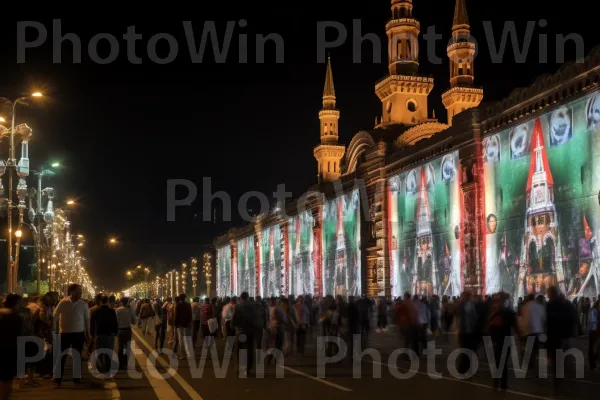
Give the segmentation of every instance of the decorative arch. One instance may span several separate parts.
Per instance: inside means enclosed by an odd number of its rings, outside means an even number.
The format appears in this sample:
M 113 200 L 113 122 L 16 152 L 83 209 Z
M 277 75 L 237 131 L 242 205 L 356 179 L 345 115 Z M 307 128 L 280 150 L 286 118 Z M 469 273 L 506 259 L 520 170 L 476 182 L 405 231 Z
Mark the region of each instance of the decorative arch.
M 377 145 L 371 135 L 367 132 L 361 131 L 354 136 L 349 144 L 348 149 L 346 153 L 346 173 L 351 173 L 355 171 L 358 164 L 359 157 L 368 149 Z
M 444 130 L 449 128 L 449 126 L 445 124 L 437 122 L 428 122 L 421 124 L 417 125 L 409 129 L 403 133 L 394 141 L 394 145 L 396 148 L 400 148 L 413 145 L 422 140 L 427 139 L 440 132 Z

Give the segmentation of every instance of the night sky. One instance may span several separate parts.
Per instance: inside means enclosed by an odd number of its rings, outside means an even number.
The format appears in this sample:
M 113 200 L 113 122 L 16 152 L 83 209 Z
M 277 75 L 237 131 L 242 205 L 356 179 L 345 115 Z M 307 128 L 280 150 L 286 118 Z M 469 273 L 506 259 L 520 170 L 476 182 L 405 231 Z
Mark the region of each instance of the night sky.
M 31 168 L 36 169 L 42 162 L 59 160 L 64 166 L 58 176 L 51 181 L 60 202 L 72 196 L 80 203 L 73 213 L 74 231 L 87 236 L 86 256 L 89 261 L 88 271 L 97 284 L 116 290 L 124 287 L 124 270 L 138 264 L 174 266 L 186 257 L 199 256 L 215 237 L 241 221 L 223 222 L 218 200 L 216 223 L 202 211 L 202 177 L 211 177 L 212 191 L 223 190 L 231 196 L 234 207 L 241 194 L 253 189 L 271 196 L 278 184 L 285 183 L 287 190 L 299 195 L 316 181 L 316 165 L 312 151 L 319 141 L 318 112 L 320 108 L 326 66 L 318 61 L 317 28 L 318 21 L 338 21 L 349 31 L 345 45 L 330 50 L 340 119 L 340 142 L 346 144 L 359 129 L 370 129 L 382 109 L 374 91 L 374 83 L 388 72 L 384 26 L 390 15 L 390 1 L 264 2 L 209 2 L 161 3 L 157 8 L 146 2 L 139 6 L 102 2 L 47 11 L 29 3 L 11 12 L 4 12 L 0 32 L 1 58 L 0 96 L 15 98 L 37 88 L 48 95 L 42 104 L 19 110 L 17 122 L 26 122 L 35 130 L 30 146 Z M 557 71 L 555 34 L 576 33 L 583 37 L 585 55 L 600 42 L 597 32 L 598 16 L 587 10 L 590 1 L 571 0 L 568 7 L 555 8 L 548 2 L 469 0 L 468 9 L 473 35 L 480 45 L 475 67 L 476 85 L 485 87 L 485 102 L 504 98 L 516 87 L 527 86 L 540 74 Z M 449 85 L 445 48 L 450 34 L 454 5 L 454 0 L 414 0 L 414 16 L 420 20 L 422 34 L 432 25 L 444 38 L 436 42 L 436 55 L 444 60 L 439 66 L 427 62 L 425 46 L 421 44 L 421 72 L 435 76 L 435 87 L 428 106 L 443 123 L 447 118 L 439 96 Z M 201 64 L 191 62 L 182 21 L 191 21 L 198 43 L 205 21 L 214 21 L 222 39 L 228 21 L 247 20 L 247 28 L 236 26 L 225 63 L 216 63 L 209 44 Z M 516 63 L 509 43 L 503 63 L 492 63 L 482 21 L 491 21 L 497 47 L 505 21 L 515 21 L 522 46 L 527 21 L 547 20 L 546 28 L 535 27 L 526 63 Z M 176 222 L 167 222 L 167 183 L 168 179 L 186 179 L 198 184 L 198 198 L 191 206 L 177 210 Z M 17 63 L 17 21 L 39 21 L 47 30 L 46 43 L 37 48 L 27 50 L 25 63 Z M 174 36 L 180 48 L 174 62 L 160 66 L 150 60 L 146 47 L 150 36 L 164 32 Z M 385 51 L 380 63 L 373 63 L 371 43 L 364 41 L 362 63 L 352 63 L 352 19 L 361 19 L 362 33 L 377 33 Z M 91 61 L 87 48 L 91 38 L 97 33 L 111 33 L 119 42 L 117 60 L 102 66 Z M 61 19 L 63 35 L 71 32 L 79 36 L 82 46 L 81 63 L 73 63 L 73 46 L 66 40 L 62 45 L 62 63 L 53 63 L 53 19 Z M 284 39 L 284 63 L 276 63 L 275 44 L 267 43 L 264 64 L 255 63 L 255 34 L 277 33 Z M 124 35 L 131 25 L 142 38 L 136 44 L 136 55 L 142 59 L 141 65 L 129 63 Z M 248 63 L 239 63 L 237 35 L 246 33 L 248 40 Z M 539 63 L 539 33 L 548 34 L 548 63 Z M 111 249 L 105 244 L 110 235 L 118 236 L 121 245 Z M 566 46 L 566 61 L 577 57 L 572 42 Z M 163 39 L 157 47 L 158 56 L 165 57 L 169 49 Z M 98 47 L 100 56 L 108 56 L 109 48 L 105 39 Z M 2 142 L 2 158 L 7 158 L 7 144 Z M 30 28 L 26 39 L 35 40 L 35 31 Z M 331 29 L 326 38 L 333 41 L 335 34 Z

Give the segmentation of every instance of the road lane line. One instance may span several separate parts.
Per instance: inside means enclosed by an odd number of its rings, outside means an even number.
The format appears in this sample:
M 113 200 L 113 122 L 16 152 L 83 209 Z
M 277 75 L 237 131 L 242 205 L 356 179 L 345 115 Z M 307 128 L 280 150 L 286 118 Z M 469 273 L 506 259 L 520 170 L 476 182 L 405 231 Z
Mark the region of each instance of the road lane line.
M 179 384 L 190 397 L 191 399 L 196 400 L 204 400 L 189 384 L 186 380 L 177 373 L 177 371 L 170 367 L 169 363 L 168 363 L 161 357 L 157 357 L 156 359 L 168 372 Z M 132 329 L 132 331 L 135 335 L 146 348 L 151 352 L 153 351 L 153 348 L 149 345 L 147 341 L 137 333 L 135 329 Z
M 148 380 L 158 399 L 159 400 L 168 400 L 178 398 L 178 395 L 167 381 L 161 377 L 159 377 L 161 374 L 152 363 L 148 363 L 148 359 L 144 352 L 140 349 L 135 349 L 133 352 L 137 361 L 142 371 Z M 153 372 L 149 372 L 151 368 Z
M 491 389 L 495 387 L 487 385 L 466 380 L 458 379 L 451 377 L 444 376 L 438 373 L 435 377 L 447 380 L 471 385 Z M 370 363 L 377 364 L 384 366 L 391 367 L 408 372 L 413 372 L 417 374 L 425 376 L 429 376 L 429 374 L 424 372 L 405 368 L 398 367 L 394 365 L 386 364 L 370 360 L 363 360 Z M 507 390 L 504 392 L 537 399 L 544 400 L 550 400 L 552 398 L 535 395 L 529 393 L 510 390 Z
M 343 386 L 333 383 L 321 378 L 315 377 L 311 375 L 286 366 L 283 366 L 284 369 L 289 371 L 293 373 L 304 377 L 321 383 L 340 390 L 347 392 L 353 392 L 353 390 Z
M 111 381 L 106 381 L 104 385 L 104 387 L 107 393 L 107 397 L 112 400 L 119 400 L 121 399 L 120 392 L 116 383 L 117 382 Z

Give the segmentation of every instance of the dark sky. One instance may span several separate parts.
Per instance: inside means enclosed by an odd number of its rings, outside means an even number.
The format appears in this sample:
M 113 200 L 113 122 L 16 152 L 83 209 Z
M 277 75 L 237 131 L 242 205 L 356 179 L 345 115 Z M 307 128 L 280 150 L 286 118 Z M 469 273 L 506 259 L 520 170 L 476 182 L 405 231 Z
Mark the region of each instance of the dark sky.
M 177 265 L 180 259 L 199 255 L 218 233 L 224 232 L 231 224 L 221 222 L 219 212 L 217 223 L 203 221 L 202 192 L 202 177 L 211 177 L 212 191 L 223 190 L 230 195 L 235 206 L 241 194 L 252 189 L 271 195 L 281 182 L 297 196 L 316 181 L 316 165 L 311 152 L 319 140 L 318 118 L 326 66 L 318 62 L 317 29 L 318 21 L 338 21 L 349 31 L 345 45 L 330 50 L 338 105 L 341 112 L 340 141 L 346 145 L 357 130 L 372 128 L 375 116 L 381 114 L 380 103 L 374 93 L 374 83 L 387 73 L 387 59 L 375 64 L 370 56 L 373 47 L 365 41 L 362 63 L 353 63 L 352 19 L 360 19 L 363 33 L 376 33 L 386 49 L 384 26 L 390 15 L 390 1 L 264 2 L 181 2 L 132 4 L 103 2 L 60 9 L 54 3 L 50 12 L 30 3 L 12 12 L 4 13 L 0 32 L 1 58 L 0 96 L 13 98 L 39 87 L 49 96 L 40 106 L 19 110 L 18 122 L 26 121 L 34 130 L 30 151 L 32 169 L 47 160 L 60 160 L 65 167 L 52 183 L 60 199 L 75 196 L 80 204 L 73 214 L 75 229 L 88 237 L 87 255 L 90 275 L 100 284 L 112 289 L 122 289 L 125 269 L 140 263 Z M 485 87 L 485 100 L 496 100 L 508 95 L 514 87 L 530 85 L 537 75 L 557 71 L 555 34 L 578 33 L 583 39 L 585 55 L 600 41 L 597 31 L 598 16 L 587 9 L 590 1 L 570 0 L 568 9 L 539 1 L 467 1 L 473 35 L 481 44 L 476 62 L 476 85 Z M 182 21 L 191 21 L 199 42 L 205 21 L 214 21 L 222 39 L 227 21 L 247 20 L 247 28 L 236 27 L 225 63 L 216 63 L 209 45 L 202 63 L 191 63 Z M 546 28 L 535 27 L 526 62 L 517 63 L 509 46 L 502 63 L 492 63 L 482 21 L 491 21 L 497 47 L 505 21 L 515 21 L 521 47 L 528 21 L 548 20 Z M 437 42 L 436 55 L 444 58 L 455 4 L 452 0 L 414 0 L 414 16 L 420 20 L 422 33 L 431 25 L 444 37 Z M 191 206 L 177 211 L 175 222 L 167 222 L 167 180 L 186 179 L 198 184 L 198 199 Z M 25 63 L 17 63 L 17 21 L 37 21 L 47 29 L 46 43 L 37 48 L 27 50 Z M 445 112 L 439 96 L 448 86 L 448 65 L 445 58 L 440 66 L 429 63 L 422 43 L 421 72 L 435 76 L 435 88 L 430 98 L 430 106 L 445 123 Z M 145 44 L 155 33 L 173 34 L 180 47 L 175 61 L 163 66 L 150 61 Z M 118 59 L 102 66 L 91 60 L 87 48 L 91 38 L 98 33 L 108 33 L 118 38 Z M 80 63 L 72 63 L 73 47 L 67 40 L 62 45 L 62 63 L 54 63 L 52 19 L 60 19 L 63 34 L 72 33 L 80 37 L 83 52 Z M 254 54 L 255 34 L 278 33 L 284 40 L 284 63 L 276 63 L 274 44 L 267 44 L 265 62 L 257 65 Z M 141 65 L 129 62 L 124 34 L 131 25 L 142 38 L 136 44 L 136 55 L 142 58 Z M 237 35 L 246 33 L 248 38 L 248 64 L 239 63 Z M 548 63 L 539 63 L 539 33 L 548 34 Z M 118 235 L 121 245 L 108 249 L 105 242 L 110 235 Z M 577 56 L 572 42 L 566 46 L 565 58 L 569 61 Z M 107 56 L 109 48 L 105 39 L 98 47 L 100 55 Z M 168 48 L 163 40 L 157 47 L 159 56 L 166 56 Z M 26 38 L 33 41 L 36 35 L 32 28 Z M 328 39 L 333 40 L 336 34 L 329 30 Z

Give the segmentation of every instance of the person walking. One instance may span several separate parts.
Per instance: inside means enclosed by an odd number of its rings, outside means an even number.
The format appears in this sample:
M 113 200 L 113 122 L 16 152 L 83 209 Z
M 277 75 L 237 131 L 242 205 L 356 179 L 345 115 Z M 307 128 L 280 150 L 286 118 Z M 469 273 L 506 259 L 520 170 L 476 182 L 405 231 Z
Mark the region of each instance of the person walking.
M 130 344 L 132 337 L 132 325 L 136 325 L 136 319 L 133 311 L 129 305 L 129 300 L 125 297 L 121 299 L 121 306 L 116 309 L 116 313 L 118 324 L 118 331 L 117 335 L 118 339 L 118 353 L 119 369 L 127 369 L 130 350 Z
M 204 303 L 202 306 L 202 319 L 201 323 L 203 339 L 204 343 L 208 341 L 208 346 L 214 345 L 214 330 L 212 333 L 209 325 L 209 321 L 210 321 L 217 317 L 215 313 L 215 309 L 211 303 L 211 301 L 208 297 L 204 299 Z
M 238 333 L 238 355 L 239 371 L 240 377 L 245 377 L 251 374 L 254 365 L 255 341 L 255 333 L 258 328 L 262 329 L 262 319 L 256 315 L 256 308 L 249 300 L 249 296 L 247 292 L 243 292 L 240 297 L 240 302 L 235 306 L 232 323 L 233 327 L 237 329 Z M 244 355 L 243 351 L 245 351 L 245 365 L 243 365 L 244 359 Z
M 154 322 L 153 315 L 154 313 L 149 299 L 144 299 L 140 309 L 139 317 L 141 320 L 141 330 L 144 335 L 148 335 L 151 334 L 152 322 Z
M 191 339 L 192 309 L 190 304 L 186 300 L 186 294 L 179 294 L 179 300 L 176 305 L 175 310 L 175 325 L 177 332 L 177 338 L 180 348 L 178 354 L 178 359 L 183 359 L 187 358 L 189 359 L 193 358 L 193 351 Z M 174 353 L 178 350 L 174 349 Z
M 156 299 L 153 305 L 154 317 L 155 346 L 159 355 L 164 347 L 164 345 L 166 334 L 166 320 L 165 311 L 163 307 L 160 299 Z
M 12 390 L 12 381 L 17 376 L 18 354 L 18 337 L 24 335 L 24 321 L 21 315 L 17 311 L 22 297 L 13 293 L 6 296 L 0 310 L 0 353 L 2 356 L 2 361 L 0 364 L 0 400 L 8 400 Z
M 194 347 L 197 342 L 198 332 L 199 334 L 202 318 L 202 306 L 200 303 L 200 297 L 194 297 L 192 304 L 192 340 Z
M 589 335 L 588 355 L 589 365 L 590 370 L 599 370 L 600 368 L 598 364 L 598 358 L 599 348 L 598 350 L 599 339 L 598 335 L 600 308 L 600 301 L 596 301 L 587 311 L 587 320 L 586 325 L 588 329 Z
M 504 306 L 504 302 L 505 298 L 504 294 L 498 294 L 493 297 L 491 311 L 488 323 L 488 333 L 491 338 L 493 346 L 494 358 L 497 369 L 496 374 L 500 373 L 500 376 L 493 376 L 493 382 L 495 390 L 503 391 L 507 391 L 508 367 L 508 360 L 502 360 L 502 355 L 504 348 L 505 341 L 509 339 L 512 335 L 512 331 L 517 328 L 516 314 L 509 308 Z M 510 354 L 510 347 L 507 347 L 507 354 Z
M 57 344 L 53 347 L 60 352 L 60 364 L 56 363 L 54 367 L 55 388 L 59 388 L 61 384 L 67 355 L 67 351 L 70 347 L 72 350 L 71 354 L 74 362 L 73 375 L 73 380 L 77 385 L 81 380 L 81 355 L 84 344 L 90 337 L 88 329 L 89 323 L 89 308 L 87 303 L 82 300 L 82 287 L 77 284 L 72 284 L 68 286 L 68 296 L 61 300 L 56 307 L 53 314 L 54 320 L 54 331 L 59 333 Z
M 95 351 L 100 353 L 97 358 L 98 371 L 104 374 L 110 373 L 112 362 L 112 354 L 114 350 L 114 343 L 115 337 L 118 333 L 118 325 L 117 316 L 115 310 L 109 306 L 109 297 L 105 295 L 100 299 L 100 307 L 93 314 L 90 318 L 90 331 L 93 336 Z

